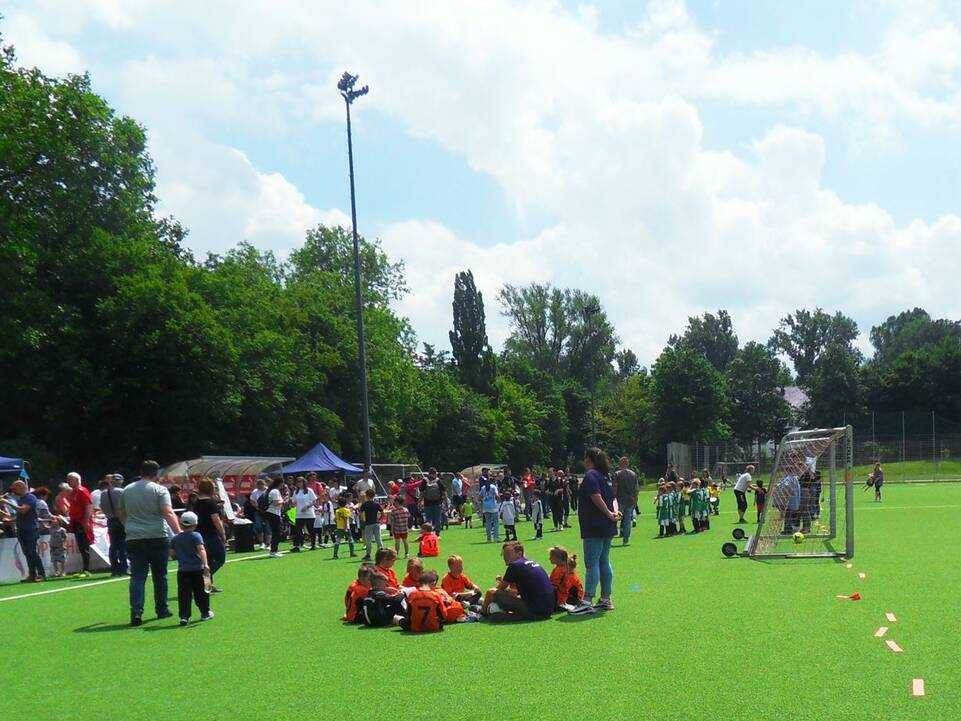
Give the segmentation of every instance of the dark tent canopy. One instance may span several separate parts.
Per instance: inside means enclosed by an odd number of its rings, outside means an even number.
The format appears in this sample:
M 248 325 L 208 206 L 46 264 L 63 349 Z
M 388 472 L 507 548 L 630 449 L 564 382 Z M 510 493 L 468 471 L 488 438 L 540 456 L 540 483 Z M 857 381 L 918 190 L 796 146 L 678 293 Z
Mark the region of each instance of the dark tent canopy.
M 0 473 L 20 473 L 24 467 L 24 463 L 22 459 L 4 457 L 0 455 Z
M 319 443 L 304 455 L 292 463 L 282 468 L 283 474 L 294 474 L 312 472 L 343 472 L 349 475 L 362 475 L 363 469 L 341 459 L 322 443 Z

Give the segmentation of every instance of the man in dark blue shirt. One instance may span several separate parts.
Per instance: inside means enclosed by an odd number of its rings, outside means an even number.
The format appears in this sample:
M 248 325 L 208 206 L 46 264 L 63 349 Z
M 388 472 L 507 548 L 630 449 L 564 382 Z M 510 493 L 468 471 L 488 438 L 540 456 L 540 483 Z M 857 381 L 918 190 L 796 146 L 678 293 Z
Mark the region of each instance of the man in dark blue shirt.
M 502 619 L 544 620 L 550 617 L 555 605 L 555 593 L 548 574 L 539 564 L 524 557 L 524 547 L 518 543 L 508 543 L 503 546 L 503 557 L 508 566 L 504 575 L 498 578 L 498 586 L 487 592 L 481 613 L 489 616 L 491 620 Z M 511 585 L 517 586 L 517 593 L 509 589 Z
M 15 500 L 14 505 L 17 511 L 16 522 L 16 531 L 20 546 L 27 562 L 28 570 L 28 577 L 21 582 L 41 582 L 45 580 L 45 573 L 40 555 L 37 551 L 37 544 L 39 537 L 39 527 L 36 509 L 37 505 L 37 499 L 29 490 L 24 481 L 18 480 L 11 485 L 10 491 Z

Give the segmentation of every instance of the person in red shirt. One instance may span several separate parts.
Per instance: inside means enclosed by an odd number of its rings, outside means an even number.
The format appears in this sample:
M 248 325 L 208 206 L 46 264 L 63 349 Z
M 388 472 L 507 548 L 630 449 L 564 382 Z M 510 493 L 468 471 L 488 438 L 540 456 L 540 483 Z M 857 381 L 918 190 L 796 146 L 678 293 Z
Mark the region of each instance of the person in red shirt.
M 82 485 L 80 473 L 72 472 L 67 475 L 67 482 L 71 489 L 68 499 L 69 505 L 69 511 L 68 516 L 70 531 L 74 534 L 79 552 L 82 559 L 82 571 L 76 575 L 80 577 L 89 577 L 90 559 L 89 548 L 94 539 L 92 521 L 93 517 L 92 496 L 89 490 Z
M 442 589 L 456 601 L 461 602 L 465 601 L 471 604 L 479 603 L 481 596 L 481 589 L 474 584 L 463 572 L 464 566 L 462 557 L 452 554 L 447 560 L 449 571 L 443 578 L 441 584 Z
M 366 597 L 371 587 L 371 578 L 373 571 L 373 567 L 369 564 L 362 564 L 358 570 L 357 580 L 350 584 L 347 589 L 344 597 L 345 609 L 345 613 L 341 620 L 347 623 L 360 623 L 361 620 L 358 615 L 360 609 L 359 602 Z

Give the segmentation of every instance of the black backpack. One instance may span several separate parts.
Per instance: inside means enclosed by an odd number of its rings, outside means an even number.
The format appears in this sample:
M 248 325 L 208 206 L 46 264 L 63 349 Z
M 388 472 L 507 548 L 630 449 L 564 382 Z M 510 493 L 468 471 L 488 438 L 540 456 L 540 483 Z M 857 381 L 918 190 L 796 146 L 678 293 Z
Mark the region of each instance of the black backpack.
M 439 483 L 436 485 L 431 485 L 425 484 L 423 487 L 423 498 L 426 503 L 439 503 L 442 497 L 442 490 Z
M 269 495 L 270 491 L 266 489 L 257 499 L 257 510 L 261 513 L 266 513 L 270 505 Z

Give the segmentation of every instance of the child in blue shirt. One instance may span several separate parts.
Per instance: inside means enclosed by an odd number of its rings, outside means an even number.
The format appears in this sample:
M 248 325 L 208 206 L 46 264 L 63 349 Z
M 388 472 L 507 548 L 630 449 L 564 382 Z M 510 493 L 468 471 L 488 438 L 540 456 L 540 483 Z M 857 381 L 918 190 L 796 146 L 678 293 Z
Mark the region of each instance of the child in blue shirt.
M 206 587 L 206 578 L 209 578 L 209 569 L 206 551 L 202 536 L 196 530 L 198 518 L 194 512 L 184 512 L 180 520 L 183 531 L 172 538 L 170 553 L 171 558 L 178 560 L 177 587 L 180 625 L 185 627 L 189 623 L 191 611 L 191 601 L 195 602 L 201 613 L 201 620 L 210 620 L 215 616 L 210 609 L 209 592 Z

